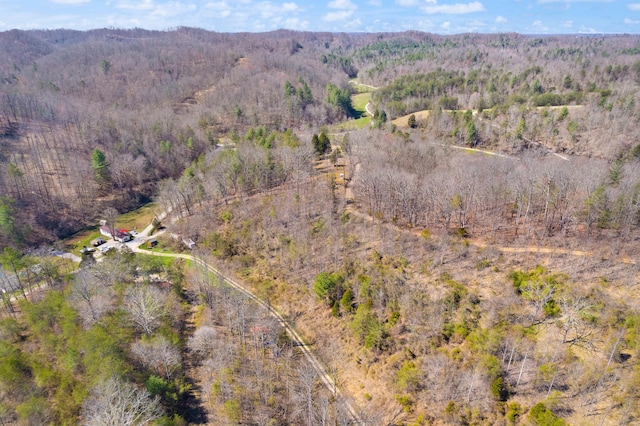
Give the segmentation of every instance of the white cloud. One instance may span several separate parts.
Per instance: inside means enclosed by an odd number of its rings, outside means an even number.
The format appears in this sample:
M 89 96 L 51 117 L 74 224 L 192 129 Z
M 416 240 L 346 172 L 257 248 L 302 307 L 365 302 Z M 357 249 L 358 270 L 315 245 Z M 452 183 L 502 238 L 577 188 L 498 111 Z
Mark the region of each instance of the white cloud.
M 126 19 L 121 16 L 109 15 L 106 19 L 107 26 L 114 27 L 128 28 L 129 27 L 137 27 L 141 28 L 142 23 L 140 20 L 133 18 Z
M 631 4 L 627 4 L 627 8 L 632 11 L 640 11 L 640 3 L 629 3 Z
M 382 5 L 382 4 L 381 0 L 371 0 L 367 3 L 370 5 L 378 7 Z
M 353 14 L 357 8 L 357 6 L 349 0 L 332 0 L 327 6 L 332 9 L 337 9 L 336 11 L 328 12 L 322 19 L 327 22 L 331 22 L 342 21 L 349 19 Z
M 50 0 L 54 3 L 63 4 L 81 4 L 88 3 L 91 1 L 89 0 Z
M 198 7 L 194 4 L 189 4 L 178 2 L 168 2 L 161 4 L 157 5 L 151 14 L 155 17 L 173 17 L 181 15 L 188 12 L 194 12 Z
M 442 29 L 447 30 L 450 28 L 451 24 L 451 22 L 449 21 L 444 21 L 440 26 Z
M 432 21 L 427 19 L 423 20 L 419 20 L 418 23 L 418 29 L 424 30 L 428 30 L 433 29 L 434 25 Z
M 529 28 L 533 33 L 546 33 L 549 31 L 549 27 L 545 26 L 542 21 L 538 20 L 535 20 Z
M 298 19 L 300 18 L 287 18 L 284 22 L 286 28 L 301 30 L 307 29 L 309 26 L 309 21 L 303 20 Z
M 300 10 L 299 6 L 295 3 L 286 3 L 279 5 L 269 2 L 265 1 L 257 4 L 253 6 L 253 9 L 259 13 L 262 19 L 269 19 L 275 16 L 282 18 L 282 13 L 294 13 Z
M 296 3 L 290 2 L 292 3 L 283 3 L 282 6 L 282 11 L 287 12 L 293 12 L 298 11 L 301 9 L 300 8 Z
M 356 19 L 345 24 L 345 28 L 352 31 L 359 29 L 362 25 L 361 19 L 357 18 Z
M 501 24 L 509 22 L 508 21 L 505 17 L 501 16 L 497 16 L 495 20 L 495 23 Z
M 342 11 L 331 12 L 327 13 L 322 19 L 325 21 L 330 22 L 340 21 L 345 20 L 349 18 L 353 15 L 354 11 L 352 10 L 340 10 Z
M 640 24 L 640 20 L 637 20 L 626 18 L 625 17 L 624 22 L 625 24 L 632 25 L 638 25 Z
M 572 20 L 568 20 L 568 21 L 561 22 L 561 26 L 565 27 L 566 28 L 572 28 L 573 26 L 573 22 Z
M 421 5 L 419 4 L 422 3 L 418 0 L 395 0 L 395 4 L 396 4 L 402 7 L 409 7 Z
M 137 2 L 133 2 L 125 0 L 119 1 L 116 5 L 117 9 L 128 10 L 135 10 L 140 11 L 149 10 L 153 10 L 155 7 L 153 0 L 144 0 Z
M 421 7 L 421 10 L 428 14 L 436 14 L 440 13 L 445 14 L 464 14 L 477 12 L 481 12 L 485 10 L 483 4 L 477 1 L 472 1 L 474 2 L 466 3 L 444 4 L 440 5 L 435 2 L 429 2 L 429 5 Z
M 327 6 L 332 9 L 349 10 L 353 10 L 357 9 L 357 6 L 349 0 L 332 0 Z
M 466 26 L 468 32 L 475 32 L 480 30 L 486 26 L 485 22 L 477 20 L 472 20 L 466 23 L 465 24 L 465 28 Z
M 203 7 L 208 10 L 212 10 L 215 14 L 214 17 L 225 18 L 229 17 L 232 11 L 230 6 L 225 2 L 212 2 L 207 4 Z
M 580 28 L 579 33 L 586 34 L 601 34 L 602 32 L 590 27 L 581 27 L 581 30 Z
M 538 5 L 539 4 L 556 3 L 578 3 L 582 2 L 597 3 L 606 3 L 614 1 L 612 0 L 537 0 Z

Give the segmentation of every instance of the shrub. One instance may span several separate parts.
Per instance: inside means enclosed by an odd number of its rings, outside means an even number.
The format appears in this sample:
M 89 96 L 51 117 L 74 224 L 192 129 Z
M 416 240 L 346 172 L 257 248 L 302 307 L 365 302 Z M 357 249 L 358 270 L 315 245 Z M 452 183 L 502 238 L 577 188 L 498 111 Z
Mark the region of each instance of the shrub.
M 415 128 L 417 127 L 416 118 L 415 114 L 411 114 L 408 119 L 408 126 L 411 128 Z
M 504 381 L 502 377 L 498 377 L 492 382 L 491 387 L 491 391 L 493 395 L 497 400 L 501 401 L 505 401 L 508 397 L 508 392 L 505 386 Z
M 395 397 L 396 401 L 402 406 L 404 411 L 409 413 L 412 409 L 413 402 L 409 396 L 396 394 Z
M 316 276 L 313 287 L 314 291 L 318 296 L 326 301 L 328 305 L 332 307 L 341 300 L 343 293 L 342 285 L 343 277 L 337 273 L 332 273 L 322 272 Z
M 354 308 L 353 303 L 353 298 L 354 300 L 353 293 L 351 287 L 347 287 L 340 300 L 340 304 L 342 308 L 345 313 L 352 313 Z
M 519 403 L 515 402 L 512 402 L 508 404 L 508 406 L 506 416 L 508 423 L 512 425 L 518 424 L 517 423 L 519 419 L 522 414 L 522 408 Z
M 568 116 L 569 112 L 567 107 L 565 105 L 560 111 L 560 112 L 557 119 L 559 121 L 563 121 Z
M 242 414 L 240 402 L 236 399 L 232 399 L 225 401 L 224 406 L 227 416 L 231 422 L 235 423 L 239 423 L 242 417 Z
M 492 264 L 491 263 L 489 259 L 484 259 L 480 261 L 479 261 L 476 266 L 476 269 L 480 270 L 488 267 Z
M 413 392 L 418 390 L 420 379 L 420 372 L 418 368 L 413 361 L 405 361 L 402 365 L 400 369 L 398 370 L 396 382 L 399 388 L 404 391 Z
M 536 425 L 545 426 L 565 426 L 566 422 L 561 418 L 558 417 L 541 402 L 531 408 L 529 412 L 528 417 L 531 422 Z
M 374 349 L 382 351 L 389 345 L 387 340 L 389 336 L 384 326 L 372 311 L 370 303 L 366 303 L 359 306 L 350 325 L 351 329 L 364 345 L 367 349 Z

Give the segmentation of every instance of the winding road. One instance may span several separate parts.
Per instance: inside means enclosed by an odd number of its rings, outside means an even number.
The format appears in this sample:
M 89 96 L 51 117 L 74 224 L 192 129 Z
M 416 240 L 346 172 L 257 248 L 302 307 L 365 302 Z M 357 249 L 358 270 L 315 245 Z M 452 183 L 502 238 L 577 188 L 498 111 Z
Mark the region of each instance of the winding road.
M 346 395 L 341 392 L 332 376 L 327 371 L 318 359 L 311 351 L 297 331 L 288 323 L 284 317 L 269 304 L 262 300 L 249 290 L 200 258 L 189 254 L 165 253 L 155 252 L 148 250 L 141 249 L 140 245 L 149 239 L 149 235 L 153 225 L 149 225 L 135 240 L 135 244 L 128 245 L 132 251 L 141 254 L 164 257 L 179 258 L 192 261 L 211 272 L 220 276 L 232 287 L 266 310 L 270 316 L 277 320 L 279 324 L 283 327 L 294 344 L 302 353 L 308 362 L 313 366 L 328 390 L 332 393 L 335 400 L 341 402 L 351 417 L 353 424 L 364 426 L 365 423 L 354 407 L 354 405 Z
M 359 83 L 358 82 L 357 80 L 352 80 L 348 83 L 355 85 L 353 86 L 358 86 L 368 88 L 373 90 L 374 91 L 378 90 L 378 87 L 373 86 L 371 85 Z M 365 109 L 368 115 L 369 114 L 372 118 L 374 117 L 374 113 L 370 110 L 371 101 L 370 101 L 365 105 Z

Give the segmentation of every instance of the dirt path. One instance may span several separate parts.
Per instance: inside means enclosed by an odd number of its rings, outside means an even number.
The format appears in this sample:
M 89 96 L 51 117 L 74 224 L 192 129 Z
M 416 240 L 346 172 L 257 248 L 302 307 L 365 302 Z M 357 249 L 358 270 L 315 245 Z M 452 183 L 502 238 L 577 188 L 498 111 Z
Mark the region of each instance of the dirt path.
M 526 246 L 522 247 L 496 246 L 492 246 L 492 248 L 505 253 L 535 253 L 542 254 L 565 255 L 580 257 L 590 257 L 601 256 L 600 254 L 589 251 L 576 250 L 554 247 Z M 368 221 L 373 222 L 374 218 L 367 214 L 360 211 L 352 204 L 346 206 L 348 212 Z M 380 224 L 401 232 L 410 232 L 416 235 L 420 235 L 420 231 L 416 229 L 406 229 L 389 222 L 384 222 Z M 355 166 L 354 175 L 345 189 L 345 195 L 353 201 L 354 195 L 350 183 L 354 181 L 359 169 L 359 164 Z M 620 257 L 609 260 L 624 264 L 633 265 L 637 265 L 639 262 L 629 257 Z M 480 239 L 468 239 L 469 244 L 479 248 L 485 248 L 489 245 Z M 503 156 L 502 154 L 493 154 Z
M 371 102 L 370 101 L 365 105 L 365 109 L 368 114 L 373 118 L 374 116 L 374 114 L 370 109 Z
M 373 86 L 371 85 L 359 83 L 355 78 L 353 81 L 352 79 L 349 83 L 354 85 L 357 86 L 368 88 L 374 90 L 372 91 L 378 90 L 378 87 Z
M 322 381 L 329 391 L 333 394 L 334 398 L 342 403 L 351 415 L 352 419 L 356 425 L 363 425 L 365 424 L 348 397 L 341 392 L 334 380 L 317 358 L 311 351 L 303 339 L 298 333 L 272 305 L 265 302 L 243 286 L 234 280 L 200 258 L 189 254 L 161 253 L 142 249 L 138 246 L 132 246 L 132 251 L 142 254 L 165 257 L 178 258 L 189 260 L 205 268 L 209 271 L 222 277 L 228 284 L 241 293 L 266 310 L 284 328 L 294 344 L 303 354 L 307 360 L 317 371 Z
M 422 110 L 392 120 L 391 123 L 399 127 L 408 127 L 408 118 L 413 114 L 417 120 L 424 120 L 430 116 L 430 110 Z M 550 149 L 543 145 L 542 143 L 523 137 L 522 139 L 528 143 L 538 146 L 548 153 L 561 159 L 564 161 L 570 161 L 569 158 Z M 480 122 L 487 122 L 492 128 L 501 129 L 499 125 L 491 121 L 488 121 L 479 116 L 477 110 L 473 110 L 472 113 Z M 491 155 L 496 155 L 507 158 L 516 158 L 502 154 L 494 153 L 490 151 L 480 150 L 477 151 Z M 575 109 L 583 107 L 579 105 L 572 106 L 566 106 L 569 108 Z M 469 149 L 469 148 L 455 146 L 451 146 L 452 148 L 463 149 Z M 549 107 L 552 109 L 563 108 L 562 106 L 558 107 Z M 444 110 L 450 112 L 453 110 Z M 536 107 L 540 109 L 544 107 Z

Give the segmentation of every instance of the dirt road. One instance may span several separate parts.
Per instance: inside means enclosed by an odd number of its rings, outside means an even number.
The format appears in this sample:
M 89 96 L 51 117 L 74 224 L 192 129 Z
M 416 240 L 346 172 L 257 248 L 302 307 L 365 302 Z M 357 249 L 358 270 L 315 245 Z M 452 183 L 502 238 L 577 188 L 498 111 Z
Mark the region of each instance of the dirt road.
M 336 401 L 340 401 L 349 413 L 354 424 L 364 426 L 365 424 L 355 408 L 353 403 L 340 390 L 332 377 L 309 348 L 297 331 L 286 321 L 284 317 L 269 304 L 265 302 L 243 286 L 214 267 L 210 265 L 200 258 L 189 254 L 160 253 L 142 249 L 137 245 L 131 247 L 132 251 L 141 254 L 190 260 L 203 267 L 213 273 L 223 277 L 228 284 L 266 310 L 286 331 L 293 343 L 303 354 L 308 362 L 315 368 L 324 384 L 333 395 Z M 146 237 L 151 228 L 148 228 L 143 233 Z

